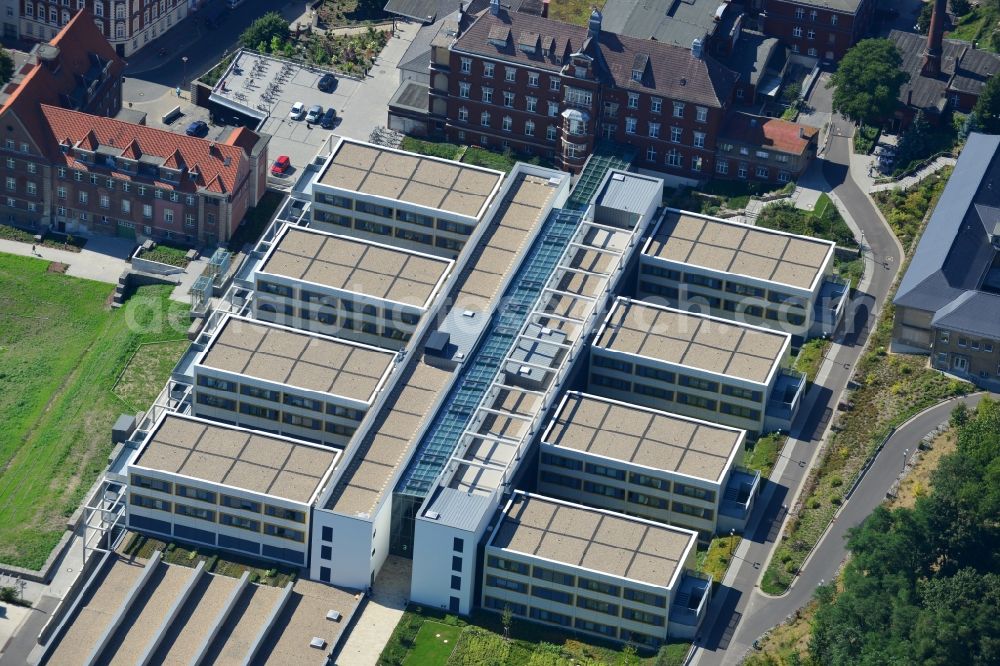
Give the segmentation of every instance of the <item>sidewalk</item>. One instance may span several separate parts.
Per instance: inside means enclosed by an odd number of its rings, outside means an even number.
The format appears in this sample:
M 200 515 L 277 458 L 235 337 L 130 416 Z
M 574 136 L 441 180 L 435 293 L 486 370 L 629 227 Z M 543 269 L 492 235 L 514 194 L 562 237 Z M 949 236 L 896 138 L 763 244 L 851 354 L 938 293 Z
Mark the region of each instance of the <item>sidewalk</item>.
M 927 177 L 946 167 L 955 165 L 957 161 L 954 157 L 946 156 L 941 156 L 912 175 L 903 178 L 892 182 L 887 183 L 873 184 L 868 190 L 869 193 L 894 189 L 907 189 L 917 184 Z
M 24 256 L 31 256 L 46 260 L 68 264 L 67 275 L 108 283 L 116 284 L 120 275 L 128 268 L 127 258 L 135 245 L 135 240 L 112 237 L 95 237 L 88 240 L 84 248 L 79 253 L 36 245 L 33 253 L 31 244 L 0 239 L 0 252 Z

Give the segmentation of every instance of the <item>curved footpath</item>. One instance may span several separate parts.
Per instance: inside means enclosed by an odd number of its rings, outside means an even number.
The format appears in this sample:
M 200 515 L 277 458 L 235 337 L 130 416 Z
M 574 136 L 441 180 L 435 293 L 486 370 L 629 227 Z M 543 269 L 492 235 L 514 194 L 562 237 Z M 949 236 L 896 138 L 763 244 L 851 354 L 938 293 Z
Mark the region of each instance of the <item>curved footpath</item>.
M 755 639 L 809 602 L 818 586 L 833 579 L 847 554 L 846 543 L 847 531 L 863 522 L 885 499 L 887 494 L 903 469 L 905 451 L 912 455 L 923 437 L 949 418 L 951 411 L 961 402 L 973 409 L 987 393 L 977 393 L 967 396 L 950 399 L 924 410 L 899 427 L 887 441 L 856 489 L 840 510 L 805 563 L 799 575 L 795 578 L 789 591 L 779 597 L 772 597 L 756 591 L 750 605 L 752 612 L 745 615 L 737 633 L 739 640 L 730 647 L 723 663 L 736 663 L 749 645 L 744 645 L 744 638 L 751 645 Z
M 847 315 L 846 332 L 831 345 L 816 381 L 804 398 L 800 414 L 772 474 L 757 501 L 756 514 L 748 528 L 705 623 L 705 633 L 697 638 L 689 664 L 736 664 L 758 636 L 808 601 L 817 582 L 831 574 L 826 572 L 798 582 L 789 594 L 777 600 L 759 593 L 757 585 L 787 517 L 787 508 L 794 505 L 805 478 L 815 462 L 826 434 L 835 406 L 846 386 L 899 269 L 902 248 L 871 199 L 852 179 L 850 169 L 850 144 L 853 126 L 835 115 L 822 159 L 813 167 L 820 170 L 829 192 L 840 204 L 853 229 L 864 233 L 868 269 Z M 871 484 L 885 471 L 874 467 L 867 473 Z M 883 484 L 886 490 L 897 476 L 894 472 Z M 843 539 L 829 540 L 843 552 Z M 835 570 L 842 558 L 841 553 L 830 571 Z M 826 561 L 817 555 L 812 559 L 818 564 Z

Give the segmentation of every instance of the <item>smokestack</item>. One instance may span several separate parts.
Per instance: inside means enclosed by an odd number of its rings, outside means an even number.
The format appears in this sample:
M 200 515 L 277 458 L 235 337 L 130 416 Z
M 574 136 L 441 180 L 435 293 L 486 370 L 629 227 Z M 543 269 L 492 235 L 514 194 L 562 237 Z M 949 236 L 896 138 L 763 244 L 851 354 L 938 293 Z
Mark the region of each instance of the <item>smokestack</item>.
M 947 20 L 946 7 L 947 0 L 934 0 L 934 5 L 928 33 L 927 44 L 924 54 L 924 62 L 922 70 L 922 75 L 933 77 L 937 76 L 941 73 L 942 44 L 945 21 Z
M 549 10 L 550 0 L 542 0 L 541 18 L 548 18 L 549 14 Z
M 596 7 L 592 9 L 588 24 L 588 37 L 592 39 L 598 39 L 600 35 L 602 27 L 602 14 Z
M 693 57 L 698 59 L 702 59 L 703 55 L 703 44 L 701 40 L 697 38 L 693 39 L 691 49 Z
M 495 16 L 499 16 L 500 10 L 500 4 L 499 0 L 491 0 L 490 5 L 490 13 Z

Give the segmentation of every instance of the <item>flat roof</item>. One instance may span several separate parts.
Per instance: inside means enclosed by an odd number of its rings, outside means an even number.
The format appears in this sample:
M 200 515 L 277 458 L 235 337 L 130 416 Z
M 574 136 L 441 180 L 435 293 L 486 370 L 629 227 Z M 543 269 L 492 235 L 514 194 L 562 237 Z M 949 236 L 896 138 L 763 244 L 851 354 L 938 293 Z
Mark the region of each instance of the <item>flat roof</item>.
M 434 157 L 422 156 L 403 151 L 344 138 L 340 141 L 325 171 L 318 182 L 324 185 L 477 218 L 485 211 L 503 176 L 501 172 Z
M 255 665 L 272 664 L 319 664 L 320 651 L 310 646 L 312 639 L 317 636 L 327 642 L 323 652 L 329 653 L 346 632 L 349 619 L 360 605 L 361 595 L 317 582 L 301 579 L 295 582 L 291 598 L 275 621 L 258 653 L 250 663 Z M 340 621 L 332 621 L 326 617 L 330 610 L 338 611 L 341 615 Z
M 339 450 L 216 423 L 199 418 L 167 413 L 150 434 L 133 465 L 148 469 L 180 475 L 303 503 L 309 503 L 340 455 Z
M 765 385 L 782 361 L 790 340 L 790 335 L 756 327 L 619 297 L 615 302 L 597 336 L 595 347 L 636 355 L 668 363 Z
M 718 482 L 722 479 L 742 445 L 745 431 L 577 392 L 568 392 L 542 438 L 544 443 L 604 457 Z
M 352 292 L 423 308 L 427 306 L 436 289 L 448 272 L 453 262 L 442 258 L 377 243 L 290 225 L 286 225 L 258 272 L 287 277 L 339 290 Z
M 389 488 L 389 483 L 395 471 L 402 463 L 425 418 L 432 417 L 431 409 L 452 373 L 418 361 L 404 383 L 403 378 L 393 390 L 398 392 L 387 403 L 390 407 L 382 411 L 348 464 L 327 503 L 327 508 L 345 515 L 368 514 L 376 507 L 381 497 Z
M 321 392 L 367 403 L 371 402 L 378 387 L 391 368 L 395 354 L 389 351 L 343 340 L 237 317 L 228 317 L 216 333 L 199 363 L 203 366 L 307 390 Z
M 833 242 L 805 236 L 794 235 L 774 230 L 682 212 L 668 212 L 644 248 L 643 255 L 720 272 L 741 275 L 803 289 L 811 289 L 822 275 L 835 246 Z
M 697 532 L 597 509 L 593 509 L 536 495 L 516 492 L 512 497 L 492 538 L 491 545 L 497 548 L 665 588 L 670 586 L 697 540 Z

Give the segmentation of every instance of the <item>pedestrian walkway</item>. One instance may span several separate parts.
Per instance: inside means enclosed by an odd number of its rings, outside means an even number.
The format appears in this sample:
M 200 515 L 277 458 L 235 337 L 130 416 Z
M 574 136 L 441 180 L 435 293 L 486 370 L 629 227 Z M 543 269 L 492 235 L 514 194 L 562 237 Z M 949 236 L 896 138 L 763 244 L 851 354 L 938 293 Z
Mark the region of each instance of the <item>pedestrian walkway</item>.
M 929 176 L 949 166 L 953 167 L 956 163 L 956 158 L 949 156 L 941 156 L 911 175 L 900 179 L 885 183 L 872 184 L 868 191 L 871 193 L 895 189 L 907 189 L 917 184 Z
M 398 556 L 389 556 L 379 572 L 371 596 L 361 610 L 347 638 L 335 659 L 335 664 L 339 666 L 375 666 L 388 640 L 403 614 L 409 597 L 412 561 Z
M 79 252 L 75 252 L 15 241 L 0 239 L 0 252 L 33 257 L 68 265 L 66 275 L 115 284 L 120 276 L 128 267 L 127 259 L 135 245 L 135 240 L 112 237 L 96 237 L 88 240 L 84 248 Z

